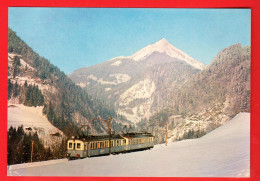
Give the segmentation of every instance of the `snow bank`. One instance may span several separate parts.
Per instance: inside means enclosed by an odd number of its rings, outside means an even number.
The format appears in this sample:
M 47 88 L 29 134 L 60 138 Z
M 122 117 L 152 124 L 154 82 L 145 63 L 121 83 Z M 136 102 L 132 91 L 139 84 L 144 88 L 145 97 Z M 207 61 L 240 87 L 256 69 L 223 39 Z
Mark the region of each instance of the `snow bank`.
M 105 176 L 146 177 L 249 177 L 250 171 L 250 113 L 239 113 L 236 117 L 229 121 L 224 125 L 206 135 L 202 138 L 169 143 L 167 147 L 163 145 L 157 145 L 151 150 L 123 154 L 89 158 L 49 165 L 45 165 L 37 167 L 16 169 L 15 172 L 9 171 L 7 175 L 40 176 Z
M 58 159 L 56 160 L 45 161 L 37 162 L 29 163 L 17 164 L 8 166 L 8 170 L 10 171 L 24 168 L 28 168 L 40 166 L 55 164 L 65 162 L 69 160 L 67 159 Z

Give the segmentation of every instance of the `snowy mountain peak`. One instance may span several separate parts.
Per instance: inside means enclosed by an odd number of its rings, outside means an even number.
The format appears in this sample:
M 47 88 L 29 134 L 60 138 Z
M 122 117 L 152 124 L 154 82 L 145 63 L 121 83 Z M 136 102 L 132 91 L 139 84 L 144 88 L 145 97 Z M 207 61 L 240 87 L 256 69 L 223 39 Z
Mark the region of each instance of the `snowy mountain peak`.
M 164 38 L 161 39 L 154 44 L 166 45 L 170 43 Z
M 164 53 L 174 58 L 176 58 L 180 60 L 182 60 L 198 69 L 202 69 L 206 66 L 205 65 L 191 57 L 179 49 L 170 44 L 165 38 L 162 38 L 162 39 L 158 41 L 153 44 L 147 46 L 137 52 L 128 58 L 134 59 L 132 60 L 137 61 L 142 61 L 154 52 L 157 52 Z

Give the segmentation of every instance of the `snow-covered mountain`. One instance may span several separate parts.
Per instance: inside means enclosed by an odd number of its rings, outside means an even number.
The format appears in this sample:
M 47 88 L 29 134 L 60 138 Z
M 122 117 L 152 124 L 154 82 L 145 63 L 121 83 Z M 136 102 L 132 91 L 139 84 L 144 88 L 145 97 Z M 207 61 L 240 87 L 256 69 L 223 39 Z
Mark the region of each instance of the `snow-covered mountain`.
M 161 106 L 166 105 L 167 98 L 170 93 L 177 83 L 182 82 L 187 78 L 200 71 L 205 67 L 202 63 L 192 58 L 188 55 L 170 44 L 164 38 L 155 43 L 150 45 L 148 45 L 131 56 L 113 58 L 100 64 L 74 71 L 69 77 L 77 84 L 88 91 L 89 94 L 110 103 L 116 107 L 117 113 L 123 115 L 131 122 L 136 123 L 143 119 L 148 119 L 154 113 L 158 111 L 158 107 Z
M 132 55 L 130 56 L 121 56 L 110 59 L 109 61 L 117 59 L 131 59 L 135 61 L 142 61 L 146 59 L 147 57 L 151 55 L 155 52 L 157 52 L 165 54 L 173 58 L 175 58 L 179 60 L 181 60 L 194 67 L 201 70 L 205 68 L 205 65 L 199 61 L 193 58 L 181 50 L 177 48 L 172 45 L 164 38 L 162 38 L 162 39 L 158 41 L 143 48 Z M 120 65 L 123 62 L 118 61 L 113 64 L 116 66 Z

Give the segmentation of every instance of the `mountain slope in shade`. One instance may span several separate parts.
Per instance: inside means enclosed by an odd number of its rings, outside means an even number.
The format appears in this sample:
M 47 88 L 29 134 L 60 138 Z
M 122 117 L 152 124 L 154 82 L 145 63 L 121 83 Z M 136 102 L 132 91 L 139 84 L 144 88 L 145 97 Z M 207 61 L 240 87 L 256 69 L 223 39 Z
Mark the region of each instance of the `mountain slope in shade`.
M 196 61 L 186 54 L 171 45 L 164 39 L 159 41 L 142 49 L 133 55 L 128 57 L 117 57 L 110 60 L 94 66 L 77 70 L 72 73 L 70 77 L 76 84 L 87 90 L 90 95 L 97 97 L 116 106 L 117 113 L 121 114 L 134 123 L 138 122 L 142 119 L 148 119 L 154 113 L 158 111 L 158 106 L 166 105 L 168 94 L 174 89 L 175 85 L 183 81 L 187 78 L 200 71 L 203 66 L 203 64 Z

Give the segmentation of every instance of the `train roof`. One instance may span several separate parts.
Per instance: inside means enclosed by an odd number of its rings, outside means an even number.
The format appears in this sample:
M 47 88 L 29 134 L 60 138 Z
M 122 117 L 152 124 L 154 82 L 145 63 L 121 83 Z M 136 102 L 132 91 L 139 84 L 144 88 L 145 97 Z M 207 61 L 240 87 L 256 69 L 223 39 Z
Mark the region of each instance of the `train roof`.
M 124 137 L 135 138 L 150 137 L 155 137 L 150 133 L 144 132 L 146 133 L 140 132 L 142 133 L 128 133 L 121 135 Z
M 150 133 L 127 133 L 123 134 L 112 134 L 111 136 L 111 140 L 116 139 L 132 138 L 136 138 L 151 137 L 155 137 Z M 109 140 L 109 135 L 87 135 L 85 136 L 73 137 L 70 139 L 78 139 L 84 141 L 94 141 Z

